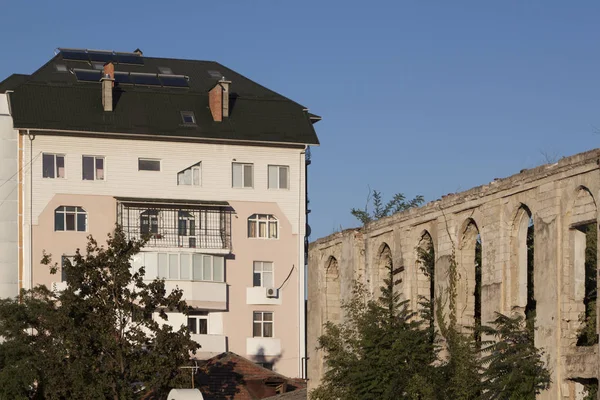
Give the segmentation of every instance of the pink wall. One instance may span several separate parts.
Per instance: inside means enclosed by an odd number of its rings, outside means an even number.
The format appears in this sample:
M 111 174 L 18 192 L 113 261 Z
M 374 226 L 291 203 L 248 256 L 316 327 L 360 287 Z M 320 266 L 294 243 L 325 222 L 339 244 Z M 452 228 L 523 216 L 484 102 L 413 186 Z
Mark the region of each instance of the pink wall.
M 290 224 L 276 203 L 256 202 L 230 202 L 236 213 L 232 219 L 232 237 L 234 260 L 226 260 L 227 282 L 229 286 L 229 312 L 224 314 L 224 331 L 229 337 L 229 350 L 251 359 L 254 357 L 246 354 L 246 338 L 252 337 L 253 311 L 274 311 L 274 337 L 281 340 L 282 355 L 274 360 L 274 368 L 282 374 L 293 377 L 297 376 L 299 360 L 298 291 L 298 235 L 293 235 Z M 290 278 L 280 292 L 282 299 L 282 305 L 246 305 L 246 288 L 253 286 L 253 261 L 272 261 L 274 265 L 274 281 L 276 289 L 282 284 L 294 265 L 294 270 Z M 279 239 L 253 239 L 247 237 L 247 218 L 256 213 L 273 215 L 279 219 Z M 267 362 L 273 357 L 267 357 Z M 235 336 L 230 332 L 236 332 Z
M 52 262 L 60 264 L 62 255 L 74 255 L 78 247 L 84 252 L 87 241 L 87 236 L 91 234 L 100 244 L 106 241 L 108 233 L 114 231 L 116 220 L 116 200 L 110 196 L 78 195 L 71 195 L 57 194 L 50 201 L 39 216 L 38 225 L 33 225 L 33 278 L 34 284 L 44 284 L 50 287 L 51 283 L 60 280 L 60 272 L 56 275 L 50 274 L 48 267 L 39 263 L 42 259 L 44 250 L 52 256 Z M 88 213 L 87 232 L 80 232 L 54 231 L 54 212 L 56 208 L 62 206 L 80 206 Z

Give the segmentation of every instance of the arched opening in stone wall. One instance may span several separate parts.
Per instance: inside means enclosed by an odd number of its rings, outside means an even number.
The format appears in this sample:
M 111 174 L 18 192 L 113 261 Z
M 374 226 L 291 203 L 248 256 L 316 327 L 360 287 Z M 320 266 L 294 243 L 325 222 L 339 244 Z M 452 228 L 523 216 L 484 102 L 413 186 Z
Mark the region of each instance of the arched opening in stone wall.
M 598 335 L 596 326 L 597 274 L 597 243 L 598 239 L 596 218 L 597 212 L 595 201 L 589 189 L 580 186 L 577 193 L 572 212 L 570 231 L 572 254 L 573 297 L 576 303 L 577 316 L 581 323 L 577 335 L 577 346 L 591 346 L 598 343 Z
M 378 297 L 381 293 L 381 287 L 385 285 L 384 280 L 389 277 L 389 269 L 393 267 L 393 262 L 392 253 L 390 248 L 388 244 L 384 242 L 380 246 L 377 255 L 377 260 L 376 264 L 379 277 L 377 285 L 374 289 L 375 297 Z
M 435 253 L 432 236 L 426 230 L 421 237 L 418 245 L 416 249 L 417 253 L 417 286 L 418 302 L 423 318 L 428 321 L 428 326 L 432 340 L 435 339 Z
M 476 341 L 480 342 L 481 338 L 479 329 L 481 325 L 481 297 L 482 275 L 482 243 L 480 233 L 478 227 L 473 219 L 468 219 L 465 224 L 460 241 L 459 275 L 457 289 L 457 304 L 459 313 L 459 321 L 464 326 L 469 326 L 474 328 L 474 336 Z
M 512 238 L 511 264 L 512 268 L 510 287 L 511 287 L 511 305 L 514 310 L 522 312 L 527 319 L 528 323 L 532 329 L 535 318 L 536 305 L 534 283 L 534 224 L 532 214 L 527 206 L 521 204 L 514 219 Z
M 338 261 L 335 257 L 330 256 L 326 262 L 325 271 L 325 310 L 324 321 L 327 322 L 339 323 L 341 320 L 341 303 L 340 299 L 341 293 L 341 286 Z

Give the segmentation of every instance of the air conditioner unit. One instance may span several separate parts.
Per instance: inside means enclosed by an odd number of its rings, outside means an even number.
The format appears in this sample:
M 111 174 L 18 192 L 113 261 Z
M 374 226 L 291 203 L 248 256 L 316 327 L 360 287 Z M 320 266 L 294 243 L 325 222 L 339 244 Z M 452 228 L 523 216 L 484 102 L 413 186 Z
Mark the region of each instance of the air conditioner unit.
M 266 297 L 269 298 L 277 298 L 278 296 L 278 289 L 272 288 L 267 288 L 266 291 Z

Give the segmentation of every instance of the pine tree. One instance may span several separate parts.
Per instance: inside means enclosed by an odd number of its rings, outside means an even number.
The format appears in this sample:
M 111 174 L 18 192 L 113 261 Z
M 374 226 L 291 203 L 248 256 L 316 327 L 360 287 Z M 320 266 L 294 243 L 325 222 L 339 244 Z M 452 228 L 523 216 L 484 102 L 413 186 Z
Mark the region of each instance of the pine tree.
M 550 373 L 546 368 L 542 359 L 543 352 L 535 348 L 530 330 L 527 326 L 525 318 L 521 315 L 507 316 L 496 312 L 496 318 L 492 323 L 493 327 L 483 327 L 483 332 L 494 339 L 488 341 L 482 351 L 483 355 L 482 362 L 486 368 L 483 373 L 483 382 L 485 389 L 482 398 L 489 400 L 499 399 L 514 400 L 535 400 L 537 394 L 549 387 L 550 381 Z
M 396 289 L 398 269 L 393 268 L 392 263 L 388 263 L 388 275 L 381 290 L 381 297 L 376 300 L 369 299 L 364 287 L 355 283 L 352 300 L 342 306 L 346 317 L 346 322 L 338 325 L 328 322 L 325 327 L 325 334 L 319 338 L 319 347 L 325 351 L 326 370 L 321 385 L 311 393 L 311 399 L 316 400 L 342 399 L 371 400 L 389 400 L 401 398 L 431 400 L 436 399 L 433 381 L 434 371 L 433 363 L 436 358 L 436 352 L 422 321 L 415 313 L 409 310 L 408 301 L 403 301 Z
M 54 292 L 44 286 L 22 291 L 20 298 L 0 300 L 0 334 L 5 340 L 0 344 L 0 398 L 14 399 L 25 398 L 50 399 L 68 398 L 87 399 L 107 398 L 120 400 L 137 399 L 151 391 L 160 396 L 168 390 L 180 367 L 199 346 L 190 339 L 186 326 L 176 330 L 153 319 L 153 314 L 167 319 L 166 310 L 188 311 L 180 289 L 166 293 L 164 281 L 145 282 L 143 269 L 133 271 L 130 263 L 133 255 L 140 251 L 144 241 L 128 241 L 120 228 L 109 236 L 106 247 L 100 246 L 90 235 L 85 254 L 77 250 L 74 262 L 64 266 L 67 287 L 64 291 Z M 57 266 L 52 263 L 49 255 L 42 260 L 56 274 Z

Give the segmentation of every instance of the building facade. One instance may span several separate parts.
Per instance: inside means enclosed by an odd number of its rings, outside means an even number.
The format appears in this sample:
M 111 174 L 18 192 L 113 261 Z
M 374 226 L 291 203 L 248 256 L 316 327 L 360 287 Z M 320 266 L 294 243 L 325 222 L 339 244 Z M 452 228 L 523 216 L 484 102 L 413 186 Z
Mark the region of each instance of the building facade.
M 19 289 L 44 284 L 58 291 L 65 285 L 60 269 L 56 275 L 39 263 L 45 251 L 60 265 L 86 244 L 88 234 L 102 242 L 118 223 L 129 238 L 151 237 L 142 251 L 132 261 L 132 270 L 144 266 L 147 279 L 164 278 L 167 289 L 180 287 L 193 311 L 189 316 L 171 312 L 167 322 L 177 328 L 186 324 L 201 347 L 196 357 L 205 359 L 226 351 L 233 351 L 290 377 L 302 377 L 305 370 L 304 283 L 306 214 L 306 147 L 319 144 L 312 124 L 319 119 L 302 106 L 259 85 L 217 63 L 144 57 L 141 53 L 123 53 L 60 49 L 54 58 L 30 76 L 12 76 L 0 84 L 0 134 L 3 162 L 0 172 L 0 195 L 7 200 L 0 205 L 0 244 L 2 248 L 0 282 L 1 296 L 15 296 Z

